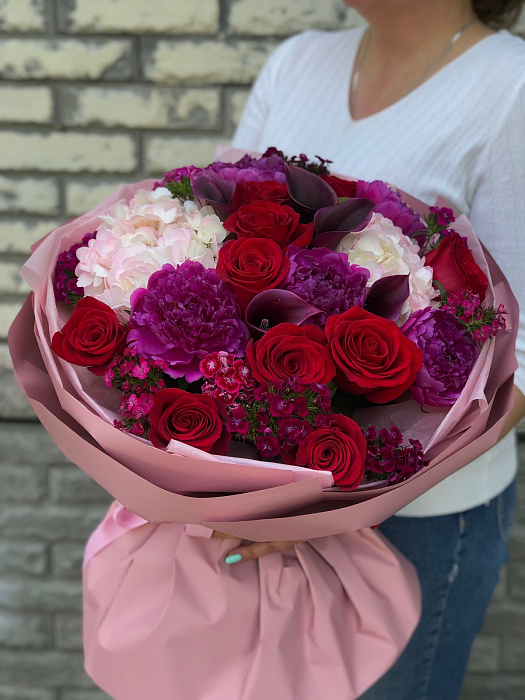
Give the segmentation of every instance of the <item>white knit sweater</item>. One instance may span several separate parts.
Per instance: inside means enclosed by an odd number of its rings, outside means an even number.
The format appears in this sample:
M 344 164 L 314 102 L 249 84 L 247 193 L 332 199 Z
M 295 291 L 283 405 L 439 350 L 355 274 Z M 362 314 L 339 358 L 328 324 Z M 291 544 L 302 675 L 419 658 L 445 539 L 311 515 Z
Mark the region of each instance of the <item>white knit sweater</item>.
M 232 145 L 249 150 L 262 151 L 273 145 L 290 155 L 301 153 L 331 159 L 333 172 L 368 180 L 383 179 L 422 200 L 432 204 L 441 195 L 458 210 L 468 215 L 475 229 L 507 277 L 522 307 L 525 303 L 525 42 L 504 30 L 483 39 L 392 106 L 364 119 L 353 120 L 349 111 L 349 85 L 355 58 L 364 27 L 336 32 L 307 31 L 284 41 L 270 58 L 255 83 Z M 399 512 L 400 516 L 431 516 L 463 511 L 489 501 L 512 481 L 517 467 L 514 430 L 496 446 Z M 514 381 L 525 395 L 525 315 L 522 311 L 517 349 L 519 368 Z

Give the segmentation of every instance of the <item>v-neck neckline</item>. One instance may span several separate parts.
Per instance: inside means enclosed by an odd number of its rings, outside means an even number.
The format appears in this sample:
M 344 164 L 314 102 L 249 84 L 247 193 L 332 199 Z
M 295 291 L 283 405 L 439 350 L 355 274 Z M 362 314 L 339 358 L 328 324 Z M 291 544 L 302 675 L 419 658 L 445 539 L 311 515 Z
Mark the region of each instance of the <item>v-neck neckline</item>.
M 345 105 L 347 118 L 350 124 L 355 126 L 370 123 L 370 122 L 387 116 L 426 90 L 441 79 L 453 68 L 471 58 L 482 45 L 506 32 L 508 30 L 500 30 L 481 39 L 474 44 L 445 65 L 413 89 L 391 104 L 371 114 L 356 120 L 351 113 L 350 96 L 352 81 L 355 69 L 355 64 L 357 57 L 367 26 L 364 26 L 357 39 L 352 49 L 349 62 L 351 67 L 350 75 L 347 84 L 347 88 L 345 94 Z

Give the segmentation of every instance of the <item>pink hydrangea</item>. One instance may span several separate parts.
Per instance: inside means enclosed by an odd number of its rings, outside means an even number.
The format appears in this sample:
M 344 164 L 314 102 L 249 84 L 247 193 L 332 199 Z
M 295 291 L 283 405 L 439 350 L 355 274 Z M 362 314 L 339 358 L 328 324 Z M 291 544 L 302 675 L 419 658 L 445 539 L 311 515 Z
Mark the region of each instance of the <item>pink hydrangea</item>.
M 146 287 L 152 273 L 161 269 L 164 264 L 178 265 L 188 260 L 198 261 L 207 268 L 215 268 L 219 249 L 227 234 L 220 220 L 209 206 L 200 207 L 193 201 L 182 202 L 173 198 L 167 189 L 158 187 L 155 191 L 139 190 L 129 204 L 119 204 L 109 213 L 101 217 L 103 224 L 88 245 L 77 250 L 78 264 L 75 271 L 78 278 L 78 285 L 84 289 L 85 295 L 97 297 L 112 308 L 130 309 L 130 297 L 135 289 Z

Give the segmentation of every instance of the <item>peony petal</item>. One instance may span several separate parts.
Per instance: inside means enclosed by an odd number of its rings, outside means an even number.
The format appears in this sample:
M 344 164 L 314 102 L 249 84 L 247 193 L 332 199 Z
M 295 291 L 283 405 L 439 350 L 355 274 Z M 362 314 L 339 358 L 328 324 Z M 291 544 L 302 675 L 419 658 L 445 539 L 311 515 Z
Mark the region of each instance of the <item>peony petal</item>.
M 319 309 L 309 304 L 293 292 L 279 289 L 271 289 L 259 293 L 249 303 L 246 310 L 246 322 L 255 337 L 260 337 L 268 330 L 281 323 L 291 323 L 295 325 L 299 325 L 316 314 L 321 313 Z M 268 326 L 263 329 L 261 323 L 263 319 L 268 320 Z
M 403 306 L 409 295 L 409 275 L 393 275 L 381 278 L 372 285 L 368 293 L 365 304 L 365 309 L 369 312 L 381 317 L 391 320 L 396 321 L 400 318 Z

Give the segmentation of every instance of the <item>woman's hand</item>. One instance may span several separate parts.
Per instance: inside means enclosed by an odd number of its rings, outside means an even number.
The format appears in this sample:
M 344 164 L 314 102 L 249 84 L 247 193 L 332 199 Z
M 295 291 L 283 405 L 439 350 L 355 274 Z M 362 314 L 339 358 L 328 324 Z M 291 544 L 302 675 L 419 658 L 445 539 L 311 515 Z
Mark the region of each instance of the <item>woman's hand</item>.
M 513 394 L 514 402 L 513 406 L 509 414 L 499 437 L 499 441 L 525 417 L 525 397 L 521 391 L 515 386 Z
M 237 547 L 230 551 L 225 559 L 226 564 L 233 564 L 256 559 L 273 552 L 281 551 L 307 540 L 300 541 L 287 541 L 265 542 L 255 542 L 251 544 Z M 214 530 L 212 537 L 224 539 L 238 539 L 237 537 Z

